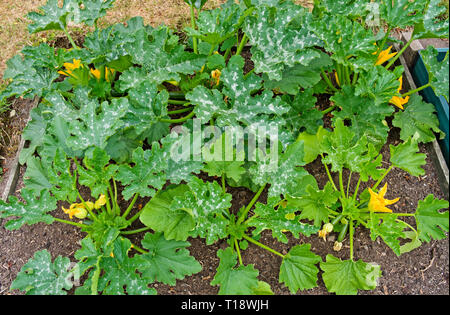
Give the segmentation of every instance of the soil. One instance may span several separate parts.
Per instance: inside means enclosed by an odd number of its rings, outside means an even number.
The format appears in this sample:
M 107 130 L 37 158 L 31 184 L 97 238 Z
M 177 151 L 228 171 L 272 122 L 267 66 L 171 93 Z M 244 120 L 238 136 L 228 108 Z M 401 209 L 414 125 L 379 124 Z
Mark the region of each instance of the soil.
M 372 241 L 368 230 L 358 227 L 355 233 L 355 241 L 354 248 L 355 258 L 381 265 L 382 276 L 376 289 L 372 291 L 360 291 L 360 294 L 381 295 L 449 295 L 449 246 L 448 239 L 430 242 L 411 252 L 398 257 L 379 239 Z M 0 294 L 19 295 L 24 293 L 16 290 L 10 291 L 9 287 L 23 265 L 39 250 L 47 249 L 52 255 L 53 259 L 60 255 L 69 257 L 74 262 L 74 253 L 80 248 L 79 242 L 85 235 L 75 227 L 56 222 L 51 225 L 41 223 L 23 227 L 19 230 L 7 231 L 2 223 L 0 227 Z M 218 293 L 218 287 L 210 285 L 219 263 L 217 250 L 228 246 L 225 240 L 207 246 L 203 239 L 190 239 L 190 253 L 199 261 L 203 268 L 201 272 L 177 282 L 176 286 L 153 284 L 160 295 L 213 295 Z M 423 167 L 426 174 L 418 178 L 409 176 L 405 171 L 393 169 L 385 179 L 389 186 L 387 198 L 401 197 L 400 201 L 391 207 L 396 212 L 414 212 L 419 201 L 432 192 L 437 198 L 445 198 L 438 183 L 436 170 L 430 158 L 427 158 L 427 164 Z M 279 269 L 282 259 L 258 247 L 250 244 L 247 250 L 242 252 L 243 264 L 253 264 L 259 271 L 259 279 L 269 283 L 274 293 L 278 295 L 291 294 L 286 287 L 278 282 Z M 332 254 L 342 259 L 349 259 L 349 241 L 345 239 L 343 249 L 339 252 L 332 251 L 334 241 L 337 237 L 336 233 L 331 233 L 326 242 L 314 235 L 308 238 L 302 236 L 298 240 L 289 235 L 289 244 L 283 244 L 274 239 L 269 232 L 265 231 L 260 239 L 261 242 L 285 255 L 293 245 L 310 243 L 313 252 L 325 259 L 326 254 Z M 232 212 L 248 204 L 255 194 L 244 188 L 227 187 L 227 191 L 233 195 Z M 305 167 L 318 181 L 320 188 L 329 180 L 319 159 Z M 388 142 L 383 148 L 382 152 L 386 166 L 389 158 L 389 145 L 398 143 L 399 136 L 398 129 L 392 128 Z M 318 287 L 296 294 L 311 295 L 329 295 L 319 273 Z M 23 186 L 24 167 L 22 167 L 15 195 L 20 197 L 20 191 Z M 430 145 L 420 145 L 420 151 L 430 156 L 431 149 Z M 140 244 L 143 233 L 131 237 L 133 243 Z M 53 213 L 56 217 L 66 218 L 59 206 Z M 264 203 L 267 197 L 266 190 L 258 199 Z M 143 227 L 138 219 L 133 225 L 132 229 Z M 326 96 L 318 99 L 323 103 L 330 101 Z M 147 199 L 138 200 L 137 205 L 144 204 Z M 355 187 L 357 178 L 353 178 L 351 187 Z M 201 175 L 204 180 L 216 179 Z M 407 221 L 413 226 L 415 222 Z M 322 103 L 321 107 L 328 107 Z

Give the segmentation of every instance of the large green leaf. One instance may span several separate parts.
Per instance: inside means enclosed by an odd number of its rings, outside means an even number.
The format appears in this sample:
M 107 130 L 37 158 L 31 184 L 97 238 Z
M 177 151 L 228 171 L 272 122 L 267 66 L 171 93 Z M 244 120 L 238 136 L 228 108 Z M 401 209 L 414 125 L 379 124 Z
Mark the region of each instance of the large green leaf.
M 24 189 L 21 192 L 21 196 L 25 203 L 20 202 L 18 198 L 14 196 L 9 196 L 9 202 L 7 203 L 0 199 L 0 218 L 5 218 L 14 217 L 5 223 L 5 228 L 9 230 L 17 230 L 25 224 L 31 225 L 36 223 L 43 222 L 50 225 L 54 220 L 53 216 L 52 216 L 47 213 L 56 209 L 56 199 L 50 195 L 50 191 L 42 191 L 38 200 L 30 190 Z
M 30 12 L 27 16 L 32 22 L 28 27 L 29 32 L 32 33 L 49 30 L 61 30 L 65 29 L 69 21 L 71 21 L 69 16 L 73 14 L 73 9 L 79 9 L 78 2 L 77 0 L 67 0 L 63 1 L 62 7 L 59 7 L 58 0 L 48 0 L 46 4 L 38 8 L 40 12 Z
M 449 230 L 449 211 L 440 211 L 443 209 L 448 209 L 450 203 L 446 200 L 441 200 L 437 199 L 431 194 L 424 199 L 418 202 L 418 206 L 415 215 L 417 223 L 417 230 L 419 233 L 419 239 L 428 243 L 432 239 L 438 240 L 446 238 L 446 234 Z
M 285 284 L 289 289 L 292 294 L 294 294 L 299 290 L 304 290 L 313 288 L 317 286 L 318 275 L 319 269 L 315 266 L 323 260 L 317 255 L 310 251 L 311 244 L 305 244 L 301 245 L 297 245 L 291 248 L 288 253 L 284 257 L 280 269 L 279 282 Z
M 414 25 L 413 38 L 449 38 L 449 24 L 448 17 L 444 20 L 442 16 L 447 12 L 446 8 L 444 4 L 441 0 L 427 0 L 427 6 L 426 11 L 423 16 L 423 19 Z
M 374 242 L 380 236 L 386 244 L 392 249 L 397 256 L 401 256 L 401 250 L 400 239 L 406 238 L 405 230 L 407 226 L 403 221 L 397 220 L 397 215 L 388 214 L 370 213 L 371 218 L 369 222 L 369 226 L 371 233 L 371 238 Z
M 434 91 L 437 96 L 444 96 L 448 102 L 449 98 L 449 53 L 447 52 L 444 60 L 440 61 L 437 60 L 438 53 L 437 49 L 430 45 L 426 49 L 421 51 L 421 55 L 424 63 L 428 71 L 429 81 Z
M 78 10 L 75 10 L 74 15 L 74 22 L 79 23 L 83 22 L 91 26 L 95 24 L 98 19 L 106 15 L 107 11 L 113 7 L 115 0 L 78 0 L 78 3 L 83 5 L 82 6 L 78 6 Z
M 355 88 L 355 96 L 366 96 L 373 99 L 376 106 L 384 103 L 388 103 L 392 97 L 395 95 L 399 96 L 398 91 L 400 84 L 397 76 L 393 72 L 388 70 L 381 66 L 372 66 L 368 71 L 368 72 L 361 76 Z
M 318 228 L 304 223 L 299 222 L 300 217 L 294 214 L 299 210 L 297 208 L 290 205 L 281 204 L 278 198 L 269 198 L 267 204 L 257 203 L 253 211 L 255 215 L 248 220 L 247 224 L 255 228 L 252 233 L 256 235 L 260 234 L 263 230 L 272 230 L 272 236 L 283 243 L 287 243 L 289 238 L 283 233 L 290 232 L 296 239 L 301 234 L 309 236 L 318 232 Z
M 321 55 L 311 47 L 320 46 L 321 42 L 311 31 L 308 26 L 312 23 L 312 17 L 308 10 L 291 2 L 287 1 L 282 4 L 273 7 L 269 7 L 264 5 L 256 6 L 253 16 L 247 17 L 244 27 L 245 34 L 249 37 L 249 42 L 252 46 L 251 51 L 256 73 L 265 73 L 270 80 L 282 80 L 285 67 L 292 67 L 297 64 L 308 66 L 310 62 Z
M 201 265 L 196 261 L 194 257 L 190 256 L 189 251 L 185 248 L 191 245 L 189 242 L 170 240 L 166 240 L 162 233 L 146 233 L 142 242 L 143 247 L 149 252 L 138 256 L 138 260 L 143 260 L 142 267 L 137 268 L 144 278 L 153 281 L 161 282 L 172 286 L 176 284 L 177 279 L 181 280 L 190 275 L 200 272 L 202 269 Z
M 393 126 L 400 128 L 400 138 L 405 141 L 414 136 L 418 142 L 426 143 L 434 141 L 436 137 L 435 133 L 439 134 L 441 139 L 446 135 L 439 129 L 439 121 L 435 113 L 435 108 L 433 104 L 422 101 L 422 97 L 418 94 L 414 94 L 410 98 L 407 104 L 405 104 L 405 109 L 396 113 L 392 122 Z
M 47 123 L 41 114 L 41 110 L 38 108 L 33 108 L 30 113 L 30 120 L 24 130 L 22 134 L 22 139 L 29 142 L 28 146 L 22 149 L 20 153 L 19 162 L 23 164 L 33 155 L 37 147 L 42 144 L 44 135 L 47 127 Z
M 166 181 L 164 170 L 167 165 L 163 151 L 157 143 L 154 143 L 151 150 L 144 150 L 140 147 L 133 152 L 132 159 L 134 166 L 131 166 L 127 164 L 121 165 L 118 168 L 116 179 L 126 186 L 122 192 L 123 197 L 127 200 L 133 197 L 134 194 L 138 194 L 143 197 L 152 197 L 156 192 L 162 188 Z
M 186 185 L 178 185 L 180 186 L 170 187 L 161 192 L 150 200 L 144 207 L 139 220 L 145 225 L 151 228 L 155 231 L 164 233 L 164 237 L 168 240 L 179 240 L 184 241 L 188 238 L 189 234 L 195 227 L 196 223 L 191 213 L 183 209 L 173 209 L 170 207 L 175 197 L 184 198 L 185 193 L 189 191 L 189 187 Z
M 240 265 L 236 267 L 238 255 L 234 252 L 232 248 L 228 246 L 227 250 L 219 249 L 216 255 L 221 259 L 215 276 L 210 285 L 220 285 L 219 294 L 222 295 L 249 295 L 253 294 L 253 290 L 258 287 L 258 279 L 257 279 L 259 272 L 255 269 L 253 265 Z
M 68 290 L 70 290 L 73 286 L 72 278 L 74 274 L 70 260 L 66 257 L 59 256 L 52 262 L 50 253 L 46 250 L 36 251 L 33 257 L 22 267 L 16 278 L 11 285 L 11 289 L 17 289 L 26 292 L 27 295 L 66 295 Z
M 183 210 L 189 213 L 193 217 L 195 224 L 194 230 L 190 232 L 190 236 L 205 238 L 208 245 L 226 237 L 228 235 L 227 228 L 228 221 L 223 215 L 223 213 L 228 213 L 228 210 L 231 206 L 232 195 L 223 192 L 221 186 L 215 182 L 204 182 L 200 179 L 196 177 L 192 177 L 188 184 L 190 189 L 185 193 L 183 197 L 175 196 L 170 208 L 172 211 Z
M 351 260 L 341 260 L 330 254 L 326 256 L 326 262 L 321 262 L 320 266 L 323 272 L 322 278 L 329 292 L 333 292 L 339 295 L 356 295 L 359 290 L 372 290 L 376 288 L 378 279 L 381 275 L 380 266 L 363 262 L 362 260 L 355 261 Z
M 195 8 L 199 10 L 202 9 L 202 8 L 208 0 L 183 0 L 188 4 L 194 6 Z
M 401 169 L 409 173 L 414 176 L 421 176 L 425 174 L 425 171 L 420 167 L 426 164 L 426 154 L 418 153 L 419 149 L 417 141 L 413 138 L 409 138 L 406 142 L 401 143 L 396 146 L 390 145 L 390 161 L 392 165 Z
M 380 7 L 380 17 L 392 28 L 398 27 L 402 29 L 415 24 L 419 22 L 423 19 L 423 14 L 426 5 L 426 1 L 418 1 L 400 0 L 395 1 L 382 1 Z

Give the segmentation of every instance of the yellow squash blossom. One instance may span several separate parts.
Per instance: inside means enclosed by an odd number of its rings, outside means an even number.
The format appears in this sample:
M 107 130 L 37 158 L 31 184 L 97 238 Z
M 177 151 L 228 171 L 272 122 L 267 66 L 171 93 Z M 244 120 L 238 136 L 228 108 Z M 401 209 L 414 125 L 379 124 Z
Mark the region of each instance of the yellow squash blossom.
M 325 223 L 322 229 L 323 230 L 319 230 L 318 235 L 321 239 L 322 237 L 325 242 L 326 240 L 326 236 L 333 231 L 334 225 L 330 223 Z
M 79 219 L 83 219 L 85 218 L 87 214 L 87 210 L 85 208 L 83 204 L 79 203 L 74 203 L 73 205 L 72 203 L 69 209 L 62 207 L 64 213 L 68 214 L 70 219 L 74 218 L 72 217 L 74 216 Z
M 340 84 L 339 77 L 336 71 L 334 73 L 336 81 L 339 87 L 342 86 Z
M 389 200 L 384 198 L 385 195 L 387 191 L 387 182 L 379 192 L 378 194 L 374 192 L 369 188 L 369 192 L 371 197 L 368 206 L 370 211 L 377 212 L 383 212 L 390 213 L 393 211 L 385 206 L 390 205 L 391 205 L 397 202 L 400 198 L 397 198 L 393 200 Z
M 393 57 L 397 54 L 397 52 L 391 53 L 390 52 L 392 48 L 392 46 L 390 46 L 385 50 L 381 51 L 379 54 L 376 62 L 375 65 L 381 65 Z M 377 52 L 373 53 L 376 54 L 376 53 Z
M 83 65 L 81 64 L 81 60 L 73 59 L 73 63 L 65 63 L 62 65 L 66 68 L 65 69 L 64 71 L 58 71 L 58 73 L 67 76 L 72 76 L 76 78 L 77 78 L 73 73 L 74 70 L 79 68 L 83 68 Z
M 106 204 L 106 196 L 102 194 L 103 195 L 100 195 L 99 199 L 95 202 L 94 207 L 95 209 L 99 209 L 104 205 Z
M 390 101 L 390 103 L 394 104 L 394 105 L 403 110 L 404 109 L 403 105 L 407 103 L 409 100 L 409 96 L 404 97 L 394 96 L 393 96 Z M 402 81 L 403 83 L 402 76 L 399 79 L 400 85 L 398 89 L 398 92 L 399 94 L 402 89 Z
M 101 79 L 100 78 L 101 75 L 100 70 L 96 69 L 90 69 L 90 73 L 97 79 Z
M 216 80 L 216 86 L 219 85 L 221 73 L 222 72 L 218 69 L 215 70 L 211 72 L 211 77 Z
M 109 82 L 111 81 L 112 77 L 115 72 L 115 70 L 107 67 L 105 67 L 105 80 Z M 90 69 L 90 73 L 97 79 L 99 80 L 101 78 L 101 74 L 100 70 L 96 69 Z

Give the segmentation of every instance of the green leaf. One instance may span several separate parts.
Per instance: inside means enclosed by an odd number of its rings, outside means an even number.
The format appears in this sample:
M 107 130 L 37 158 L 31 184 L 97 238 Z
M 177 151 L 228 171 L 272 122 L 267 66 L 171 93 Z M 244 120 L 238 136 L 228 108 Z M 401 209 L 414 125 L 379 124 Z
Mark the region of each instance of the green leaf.
M 107 11 L 113 7 L 115 0 L 82 0 L 83 8 L 78 7 L 78 10 L 75 11 L 74 22 L 77 23 L 83 22 L 90 26 L 94 25 L 98 19 L 106 15 Z
M 449 212 L 447 211 L 440 212 L 441 209 L 448 209 L 449 205 L 449 201 L 436 199 L 431 193 L 424 200 L 420 200 L 415 214 L 417 225 L 417 230 L 419 234 L 419 239 L 422 241 L 428 242 L 432 239 L 439 240 L 446 238 L 445 232 L 449 232 Z
M 299 290 L 305 290 L 313 288 L 317 286 L 318 274 L 319 270 L 315 265 L 322 261 L 321 257 L 310 252 L 311 244 L 304 244 L 302 245 L 297 245 L 291 248 L 289 252 L 284 257 L 280 268 L 279 281 L 280 283 L 284 283 L 289 289 L 292 294 L 294 294 Z
M 390 161 L 392 165 L 401 169 L 407 172 L 416 177 L 424 175 L 425 171 L 420 167 L 426 164 L 426 155 L 422 153 L 418 153 L 419 149 L 417 141 L 413 138 L 409 138 L 406 142 L 401 143 L 396 146 L 390 145 Z
M 188 184 L 190 190 L 185 193 L 183 197 L 175 197 L 170 207 L 172 211 L 183 210 L 191 214 L 195 223 L 195 229 L 189 233 L 191 237 L 197 237 L 206 238 L 206 244 L 209 245 L 220 239 L 224 238 L 228 235 L 227 228 L 228 221 L 222 214 L 227 213 L 231 205 L 232 194 L 223 193 L 221 186 L 215 182 L 204 182 L 200 179 L 196 177 L 192 177 Z
M 323 113 L 316 108 L 317 97 L 313 96 L 313 89 L 310 89 L 300 92 L 297 91 L 293 101 L 289 103 L 291 106 L 291 110 L 284 116 L 286 120 L 288 127 L 295 132 L 304 130 L 311 134 L 316 134 L 318 130 L 323 124 Z
M 26 186 L 27 190 L 33 193 L 34 196 L 38 196 L 44 191 L 49 191 L 53 186 L 51 182 L 50 184 L 48 172 L 46 166 L 39 157 L 31 156 L 27 162 L 27 166 L 24 177 L 24 182 Z
M 48 224 L 52 224 L 55 218 L 47 213 L 55 210 L 57 206 L 55 198 L 51 196 L 49 190 L 43 190 L 40 194 L 38 199 L 34 196 L 33 192 L 27 189 L 22 189 L 21 196 L 25 203 L 20 202 L 16 196 L 9 196 L 9 203 L 0 200 L 0 218 L 17 217 L 11 219 L 5 223 L 5 228 L 9 230 L 16 230 L 20 228 L 25 224 L 32 225 L 41 222 Z
M 299 217 L 294 214 L 298 211 L 298 208 L 289 205 L 280 204 L 279 199 L 277 198 L 269 198 L 267 204 L 258 203 L 257 202 L 253 211 L 255 216 L 251 217 L 247 224 L 255 228 L 256 229 L 252 232 L 254 236 L 259 235 L 262 231 L 267 229 L 272 231 L 272 236 L 282 243 L 287 243 L 288 239 L 284 232 L 290 232 L 294 238 L 298 238 L 300 233 L 301 234 L 309 236 L 318 232 L 318 228 L 310 225 L 299 222 Z
M 66 257 L 59 256 L 52 262 L 50 253 L 46 250 L 36 251 L 33 257 L 22 267 L 16 278 L 11 285 L 11 289 L 17 289 L 26 292 L 27 295 L 66 295 L 68 290 L 72 289 L 73 283 L 71 279 L 73 275 L 71 261 Z
M 66 155 L 62 149 L 58 148 L 55 153 L 53 164 L 51 166 L 47 166 L 48 178 L 49 182 L 52 184 L 51 191 L 54 196 L 57 200 L 63 200 L 71 202 L 75 202 L 78 198 L 77 193 L 77 178 L 76 173 L 72 174 L 71 169 L 71 162 Z
M 404 231 L 407 226 L 401 221 L 397 221 L 397 216 L 390 214 L 386 214 L 370 213 L 371 218 L 369 221 L 369 226 L 371 233 L 371 238 L 374 242 L 380 236 L 386 244 L 392 249 L 397 256 L 401 256 L 401 250 L 400 239 L 407 237 Z
M 403 141 L 407 141 L 411 137 L 415 137 L 418 142 L 426 143 L 434 141 L 436 137 L 435 133 L 439 134 L 442 140 L 445 135 L 439 128 L 439 121 L 435 113 L 435 108 L 433 104 L 425 102 L 423 102 L 422 97 L 418 94 L 413 94 L 410 98 L 407 104 L 405 104 L 405 109 L 396 113 L 392 122 L 393 126 L 400 128 L 400 137 Z
M 101 268 L 104 270 L 104 274 L 100 277 L 97 289 L 107 295 L 124 295 L 125 291 L 129 295 L 152 295 L 156 294 L 156 290 L 148 287 L 151 282 L 136 272 L 138 268 L 144 268 L 142 259 L 138 259 L 135 255 L 132 259 L 128 255 L 128 253 L 131 248 L 131 242 L 125 238 L 117 238 L 113 245 L 112 257 L 105 256 L 100 263 Z
M 62 30 L 66 28 L 67 24 L 70 20 L 69 16 L 73 11 L 74 8 L 79 8 L 78 5 L 77 0 L 65 0 L 62 7 L 59 7 L 58 0 L 48 0 L 46 4 L 38 8 L 40 12 L 32 12 L 28 13 L 27 18 L 34 22 L 28 25 L 28 29 L 31 34 L 42 31 L 51 30 Z
M 139 220 L 145 225 L 151 228 L 155 231 L 164 233 L 164 237 L 168 240 L 184 241 L 188 238 L 189 234 L 195 227 L 196 223 L 191 213 L 183 209 L 173 209 L 170 207 L 175 197 L 184 198 L 185 193 L 189 191 L 189 187 L 186 185 L 178 185 L 180 186 L 170 187 L 161 192 L 150 200 L 144 207 Z
M 411 26 L 419 22 L 423 19 L 423 14 L 426 5 L 426 1 L 417 1 L 411 2 L 407 0 L 397 0 L 399 1 L 391 2 L 387 1 L 381 2 L 380 11 L 380 15 L 383 20 L 385 20 L 388 25 L 393 28 L 401 28 L 403 29 L 409 26 Z
M 270 80 L 275 80 L 280 81 L 283 77 L 283 72 L 286 67 L 292 67 L 297 64 L 308 66 L 311 61 L 319 57 L 321 55 L 312 47 L 321 45 L 321 41 L 313 34 L 308 26 L 312 23 L 312 17 L 308 10 L 300 6 L 287 1 L 276 7 L 268 7 L 263 5 L 255 7 L 255 14 L 246 18 L 244 29 L 245 34 L 248 36 L 250 45 L 252 45 L 251 51 L 256 73 L 265 73 Z
M 185 2 L 186 3 L 193 6 L 198 10 L 201 10 L 204 5 L 208 0 L 184 0 Z
M 157 191 L 161 189 L 166 182 L 164 171 L 165 167 L 167 166 L 163 151 L 157 143 L 153 143 L 151 150 L 144 150 L 140 147 L 134 151 L 132 157 L 133 167 L 127 164 L 119 166 L 116 177 L 125 187 L 122 194 L 126 201 L 133 197 L 134 194 L 138 194 L 143 197 L 152 197 Z
M 449 23 L 448 18 L 443 20 L 442 15 L 446 13 L 448 9 L 447 10 L 444 4 L 441 0 L 431 0 L 427 2 L 427 7 L 422 20 L 414 25 L 413 37 L 418 39 L 425 38 L 449 38 Z
M 274 295 L 274 294 L 270 286 L 267 282 L 262 281 L 258 281 L 258 285 L 257 287 L 253 289 L 253 291 L 252 295 Z
M 255 269 L 253 265 L 246 265 L 248 266 L 241 265 L 236 268 L 237 260 L 237 252 L 236 254 L 230 246 L 226 250 L 218 249 L 217 256 L 221 259 L 215 276 L 210 285 L 220 285 L 219 295 L 248 295 L 253 294 L 253 292 L 258 286 L 258 279 L 257 279 L 259 272 Z
M 89 187 L 91 191 L 91 195 L 95 198 L 98 198 L 100 194 L 106 194 L 110 185 L 110 181 L 114 176 L 117 170 L 118 166 L 113 164 L 109 165 L 110 158 L 105 151 L 98 148 L 94 148 L 94 149 L 87 152 L 83 162 L 84 167 L 78 167 L 77 169 L 79 176 L 79 183 L 84 186 Z
M 399 96 L 398 91 L 400 83 L 397 77 L 394 72 L 388 70 L 381 66 L 372 66 L 368 72 L 361 76 L 355 88 L 355 96 L 366 96 L 373 99 L 375 103 L 375 106 L 379 106 L 381 104 L 388 103 L 392 97 L 392 96 L 397 95 Z
M 437 96 L 444 96 L 448 102 L 449 100 L 449 53 L 447 52 L 444 60 L 440 61 L 437 60 L 438 53 L 437 49 L 430 45 L 426 49 L 421 51 L 421 55 L 424 63 L 428 71 L 429 79 L 430 84 L 434 91 Z
M 335 204 L 339 197 L 339 192 L 335 191 L 330 182 L 327 183 L 322 191 L 310 185 L 307 186 L 305 195 L 297 198 L 292 197 L 288 199 L 288 205 L 301 211 L 298 219 L 306 219 L 314 221 L 314 226 L 319 227 L 324 223 L 328 223 L 328 217 L 330 213 L 330 207 Z
M 406 231 L 405 233 L 405 237 L 411 240 L 411 241 L 400 246 L 400 254 L 408 253 L 409 252 L 421 246 L 423 244 L 422 243 L 419 239 L 419 234 L 414 231 Z
M 128 101 L 124 98 L 114 99 L 111 104 L 104 102 L 100 105 L 98 104 L 96 100 L 88 100 L 80 110 L 77 119 L 70 120 L 69 130 L 72 135 L 67 141 L 68 145 L 74 150 L 82 150 L 94 146 L 103 149 L 106 147 L 108 138 L 115 134 L 124 124 L 121 119 L 125 114 L 129 105 Z M 99 109 L 102 112 L 98 113 Z
M 320 145 L 323 139 L 329 131 L 326 129 L 320 126 L 315 134 L 310 134 L 305 131 L 301 133 L 297 138 L 298 141 L 304 141 L 304 163 L 307 164 L 313 162 L 318 156 L 321 152 Z
M 201 265 L 196 261 L 194 257 L 190 256 L 189 251 L 185 248 L 191 245 L 189 242 L 170 240 L 166 240 L 162 233 L 146 233 L 142 242 L 143 248 L 147 249 L 148 253 L 140 255 L 138 259 L 143 261 L 143 267 L 138 269 L 144 278 L 151 281 L 158 281 L 173 286 L 176 284 L 176 279 L 181 280 L 190 275 L 200 272 L 202 269 Z
M 85 273 L 89 269 L 97 265 L 103 254 L 96 246 L 93 240 L 90 236 L 88 236 L 80 241 L 81 248 L 75 252 L 74 257 L 79 261 L 78 264 L 79 270 L 81 275 Z
M 323 272 L 322 278 L 329 292 L 333 292 L 339 295 L 356 295 L 359 290 L 372 290 L 376 288 L 378 279 L 381 275 L 380 267 L 381 266 L 363 262 L 362 260 L 355 261 L 351 260 L 345 260 L 343 261 L 330 254 L 326 256 L 326 262 L 321 262 L 320 266 Z

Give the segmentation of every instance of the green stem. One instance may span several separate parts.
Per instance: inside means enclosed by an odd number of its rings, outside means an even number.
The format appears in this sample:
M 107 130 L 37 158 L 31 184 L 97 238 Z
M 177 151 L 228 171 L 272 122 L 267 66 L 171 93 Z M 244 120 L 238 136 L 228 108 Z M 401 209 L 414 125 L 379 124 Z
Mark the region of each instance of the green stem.
M 98 283 L 101 271 L 100 265 L 100 261 L 102 258 L 102 256 L 98 256 L 95 266 L 96 266 L 96 268 L 93 274 L 91 288 L 91 295 L 97 295 L 98 293 Z
M 377 189 L 377 188 L 382 181 L 388 174 L 391 170 L 392 170 L 393 166 L 392 164 L 386 171 L 378 180 L 372 188 L 373 190 Z
M 325 110 L 321 111 L 322 115 L 324 115 L 330 112 L 336 108 L 336 105 L 335 104 L 331 106 Z
M 243 37 L 242 38 L 238 48 L 237 47 L 236 55 L 240 55 L 244 47 L 248 40 L 248 38 L 246 34 L 244 33 Z
M 168 102 L 168 104 L 179 105 L 184 105 L 189 103 L 189 101 L 185 100 L 177 100 L 169 99 Z
M 404 52 L 411 44 L 414 39 L 414 38 L 412 35 L 411 38 L 403 47 L 390 61 L 385 67 L 387 69 L 389 69 L 395 62 Z
M 58 218 L 54 218 L 55 221 L 71 225 L 76 226 L 82 228 L 87 228 L 90 226 L 80 223 L 78 223 L 62 219 Z
M 285 256 L 285 255 L 282 254 L 263 244 L 255 240 L 244 234 L 243 237 L 243 238 L 252 243 L 270 252 L 283 258 L 284 260 Z
M 338 63 L 336 69 L 337 76 L 339 81 L 339 84 L 337 84 L 341 87 L 343 84 L 344 86 L 343 73 L 343 67 L 342 65 Z
M 191 22 L 191 26 L 195 31 L 196 27 L 195 16 L 194 5 L 192 5 L 190 6 Z M 196 37 L 193 37 L 193 49 L 195 54 L 198 54 L 197 39 Z
M 148 252 L 136 245 L 132 243 L 132 248 L 134 249 L 142 254 L 148 254 Z
M 345 193 L 343 182 L 343 171 L 339 171 L 339 183 L 341 194 L 341 195 L 344 199 L 346 198 Z
M 387 31 L 380 46 L 379 47 L 376 54 L 378 56 L 380 52 L 384 49 L 385 44 L 389 36 L 391 31 L 392 31 L 392 27 L 390 26 L 389 26 Z
M 235 243 L 236 252 L 237 252 L 240 265 L 243 265 L 243 263 L 239 247 L 238 242 L 239 241 L 235 238 L 234 244 Z
M 392 215 L 399 216 L 415 216 L 415 214 L 409 213 L 391 213 Z
M 244 75 L 244 80 L 248 78 L 253 72 L 254 74 L 255 68 L 251 69 L 250 71 Z
M 145 208 L 144 207 L 136 213 L 133 217 L 126 221 L 130 222 L 129 223 L 129 224 L 133 223 L 136 219 L 138 219 L 140 215 Z
M 354 256 L 353 251 L 353 237 L 354 231 L 353 224 L 353 220 L 350 219 L 349 225 L 349 229 L 350 247 L 350 260 L 354 261 L 353 260 Z
M 231 47 L 228 47 L 230 48 L 226 48 L 228 49 L 226 50 L 224 55 L 224 59 L 227 60 L 228 57 L 231 52 Z
M 335 191 L 339 191 L 338 190 L 331 176 L 331 174 L 326 163 L 323 163 L 324 166 L 328 177 L 330 182 L 331 182 L 332 185 L 335 190 Z M 321 156 L 321 157 L 323 161 L 324 157 L 322 153 Z
M 195 114 L 193 110 L 190 114 L 184 117 L 177 119 L 162 119 L 158 120 L 161 122 L 170 123 L 179 123 L 184 122 L 188 120 L 194 116 Z
M 350 85 L 351 83 L 349 68 L 348 66 L 344 66 L 345 80 L 347 85 Z
M 338 90 L 338 89 L 334 87 L 334 86 L 330 80 L 328 76 L 322 68 L 321 70 L 322 76 L 326 83 L 327 83 L 328 87 L 330 87 L 332 91 L 337 92 Z
M 244 210 L 242 214 L 240 216 L 237 222 L 238 224 L 242 223 L 245 219 L 249 211 L 253 206 L 256 202 L 263 191 L 267 184 L 262 185 L 260 188 L 257 192 L 253 198 Z
M 358 180 L 357 184 L 353 197 L 353 201 L 355 202 L 356 200 L 360 185 L 360 184 L 362 180 L 361 179 L 361 175 Z
M 400 222 L 404 224 L 408 227 L 415 232 L 416 236 L 418 234 L 417 230 L 409 224 L 401 220 L 397 219 L 395 220 L 398 222 Z
M 126 218 L 134 206 L 134 205 L 137 200 L 139 196 L 139 195 L 137 192 L 134 196 L 134 197 L 132 201 L 126 210 L 121 217 Z
M 184 108 L 176 110 L 170 111 L 168 111 L 169 116 L 170 115 L 183 113 L 193 110 L 193 108 L 191 107 L 187 107 L 189 108 Z
M 74 49 L 79 49 L 79 47 L 77 46 L 69 33 L 66 28 L 63 28 L 63 30 L 66 36 Z
M 93 219 L 96 220 L 97 218 L 97 217 L 93 212 L 86 204 L 86 203 L 79 192 L 78 190 L 77 192 L 78 196 L 82 202 L 82 203 L 84 207 L 88 212 Z
M 130 235 L 135 234 L 146 231 L 152 229 L 149 227 L 145 227 L 143 228 L 137 229 L 135 230 L 123 231 L 119 234 L 126 235 Z
M 225 179 L 225 175 L 223 172 L 221 179 L 222 189 L 225 194 L 226 192 Z
M 401 97 L 404 97 L 415 93 L 427 88 L 431 86 L 431 84 L 429 81 L 428 83 L 420 87 L 413 90 L 411 90 L 401 95 Z
M 352 85 L 355 85 L 359 76 L 359 73 L 355 72 L 354 72 L 352 80 Z
M 346 196 L 348 199 L 349 195 L 349 189 L 351 181 L 352 175 L 352 171 L 350 171 L 350 173 L 347 185 Z
M 183 100 L 185 99 L 185 94 L 183 92 L 171 91 L 173 92 L 169 92 L 170 99 L 174 99 Z

